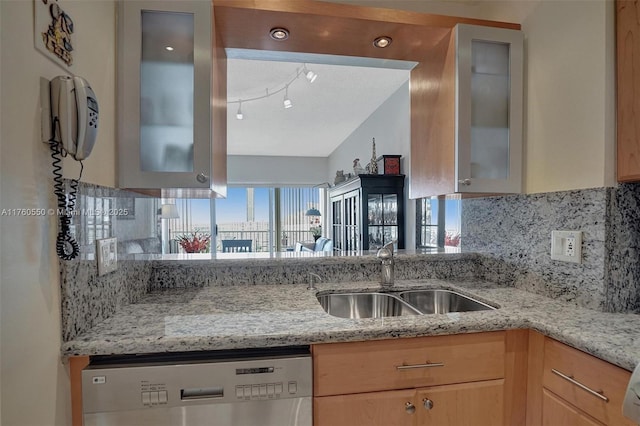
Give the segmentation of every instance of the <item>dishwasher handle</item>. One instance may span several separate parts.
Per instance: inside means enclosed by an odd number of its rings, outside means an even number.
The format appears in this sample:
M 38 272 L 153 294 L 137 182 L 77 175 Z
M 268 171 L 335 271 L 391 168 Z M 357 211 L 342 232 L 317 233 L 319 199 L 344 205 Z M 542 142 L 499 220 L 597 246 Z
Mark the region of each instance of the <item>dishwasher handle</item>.
M 195 388 L 181 389 L 180 394 L 181 400 L 186 401 L 190 400 L 213 399 L 220 398 L 224 397 L 224 387 L 207 387 L 205 388 Z

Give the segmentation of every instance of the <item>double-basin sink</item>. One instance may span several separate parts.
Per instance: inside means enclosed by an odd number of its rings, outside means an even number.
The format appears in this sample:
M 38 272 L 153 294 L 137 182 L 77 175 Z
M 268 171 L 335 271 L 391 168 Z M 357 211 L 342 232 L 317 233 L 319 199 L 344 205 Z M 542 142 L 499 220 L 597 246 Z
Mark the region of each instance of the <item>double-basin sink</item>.
M 376 292 L 350 293 L 335 293 L 321 294 L 317 296 L 319 302 L 326 312 L 337 317 L 354 319 L 363 318 L 375 318 L 397 316 L 432 314 L 443 314 L 457 312 L 492 310 L 497 309 L 489 305 L 451 290 L 441 289 L 422 289 L 420 290 L 409 290 L 390 293 Z

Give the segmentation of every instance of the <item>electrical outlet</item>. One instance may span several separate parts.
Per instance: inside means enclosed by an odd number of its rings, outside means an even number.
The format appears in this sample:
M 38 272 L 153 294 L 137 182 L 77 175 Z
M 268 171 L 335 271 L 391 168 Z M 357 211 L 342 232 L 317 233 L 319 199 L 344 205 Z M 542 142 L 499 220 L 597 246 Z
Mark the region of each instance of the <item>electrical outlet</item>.
M 552 231 L 551 240 L 551 259 L 568 262 L 581 263 L 582 231 Z
M 109 238 L 96 240 L 96 255 L 98 266 L 98 275 L 101 276 L 114 271 L 117 270 L 117 238 Z
M 565 251 L 564 255 L 570 257 L 574 257 L 575 255 L 575 243 L 576 245 L 575 237 L 567 237 L 565 240 L 565 244 L 564 251 Z

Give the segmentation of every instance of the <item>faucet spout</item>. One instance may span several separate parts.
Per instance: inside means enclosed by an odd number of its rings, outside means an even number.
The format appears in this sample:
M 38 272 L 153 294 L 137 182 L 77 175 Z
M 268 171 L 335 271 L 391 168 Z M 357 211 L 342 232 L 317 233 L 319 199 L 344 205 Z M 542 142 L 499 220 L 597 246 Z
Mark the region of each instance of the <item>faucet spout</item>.
M 378 250 L 377 254 L 377 258 L 381 259 L 381 284 L 383 287 L 388 286 L 393 286 L 394 282 L 394 270 L 393 247 L 395 241 L 391 241 Z
M 323 280 L 322 279 L 318 274 L 309 272 L 309 284 L 307 288 L 307 290 L 315 290 L 316 288 L 315 286 L 316 282 L 320 282 Z

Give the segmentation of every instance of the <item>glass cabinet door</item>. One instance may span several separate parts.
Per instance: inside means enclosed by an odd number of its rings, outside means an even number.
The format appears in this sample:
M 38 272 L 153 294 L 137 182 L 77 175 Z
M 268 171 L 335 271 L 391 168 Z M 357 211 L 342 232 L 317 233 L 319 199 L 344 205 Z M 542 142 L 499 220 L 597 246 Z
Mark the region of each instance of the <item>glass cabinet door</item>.
M 372 250 L 380 248 L 384 245 L 398 239 L 398 196 L 395 194 L 368 194 L 368 203 L 367 207 L 368 217 L 368 229 L 369 249 Z
M 332 209 L 332 236 L 334 243 L 334 248 L 337 250 L 342 250 L 343 248 L 344 233 L 343 230 L 343 201 L 342 197 L 336 197 L 331 199 Z
M 521 31 L 461 24 L 456 27 L 457 58 L 456 163 L 456 192 L 521 192 L 522 110 L 523 36 Z
M 119 186 L 131 188 L 209 188 L 211 169 L 211 89 L 212 51 L 211 47 L 212 9 L 210 2 L 194 1 L 167 2 L 163 1 L 124 1 L 119 3 L 118 30 L 119 65 L 118 70 Z
M 178 13 L 142 10 L 141 15 L 142 37 L 142 55 L 140 69 L 140 166 L 143 171 L 168 172 L 193 172 L 194 128 L 193 103 L 194 87 L 194 17 L 192 13 Z
M 360 250 L 360 221 L 359 217 L 360 203 L 360 198 L 359 191 L 353 191 L 350 193 L 344 195 L 344 221 L 346 237 L 345 238 L 344 251 L 356 251 Z

